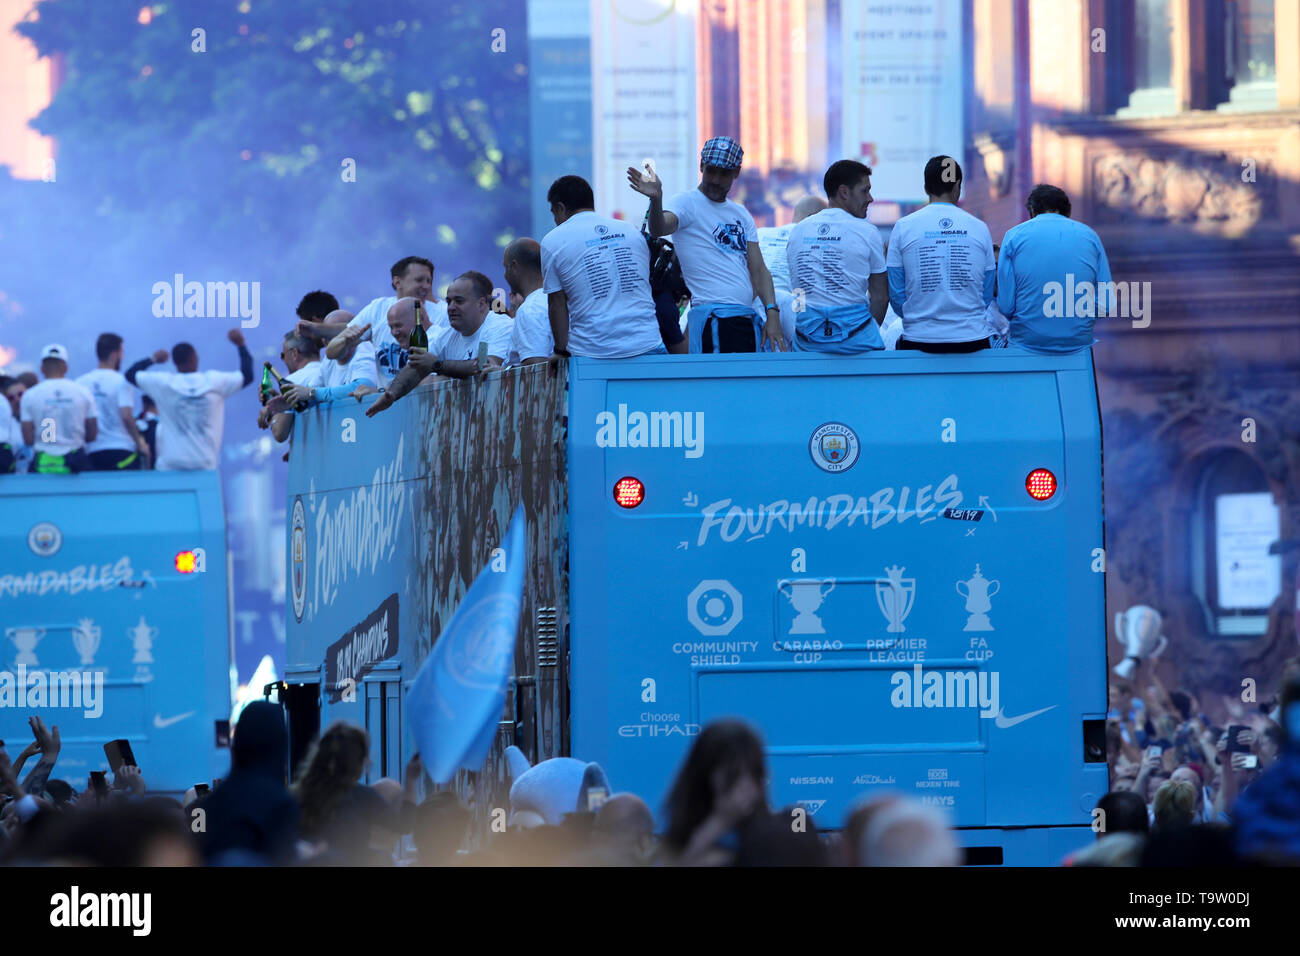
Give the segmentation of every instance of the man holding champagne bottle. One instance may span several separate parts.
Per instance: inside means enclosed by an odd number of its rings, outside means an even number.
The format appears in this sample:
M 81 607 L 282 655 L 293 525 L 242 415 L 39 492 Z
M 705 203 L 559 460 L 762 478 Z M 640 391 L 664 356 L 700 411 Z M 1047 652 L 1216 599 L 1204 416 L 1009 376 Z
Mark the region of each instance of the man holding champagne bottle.
M 406 256 L 390 268 L 392 286 L 396 295 L 375 298 L 351 319 L 346 329 L 332 339 L 326 350 L 326 358 L 337 360 L 356 342 L 368 340 L 374 343 L 380 385 L 384 386 L 404 367 L 409 357 L 410 326 L 406 326 L 404 334 L 398 334 L 385 319 L 390 316 L 393 306 L 402 299 L 411 298 L 422 302 L 420 321 L 423 329 L 430 330 L 445 327 L 447 323 L 445 303 L 431 301 L 434 266 L 430 260 L 416 256 Z

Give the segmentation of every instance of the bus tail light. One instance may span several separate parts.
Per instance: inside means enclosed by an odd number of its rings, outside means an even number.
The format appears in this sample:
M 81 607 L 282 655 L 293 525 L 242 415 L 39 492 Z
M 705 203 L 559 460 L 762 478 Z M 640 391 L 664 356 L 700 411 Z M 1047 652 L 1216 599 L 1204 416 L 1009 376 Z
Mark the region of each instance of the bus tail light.
M 1034 469 L 1027 477 L 1025 483 L 1027 491 L 1032 498 L 1041 501 L 1046 500 L 1053 496 L 1057 489 L 1057 479 L 1052 472 L 1044 468 Z
M 619 479 L 616 483 L 613 490 L 614 500 L 620 507 L 628 509 L 634 508 L 643 502 L 645 495 L 644 484 L 638 479 L 630 476 Z

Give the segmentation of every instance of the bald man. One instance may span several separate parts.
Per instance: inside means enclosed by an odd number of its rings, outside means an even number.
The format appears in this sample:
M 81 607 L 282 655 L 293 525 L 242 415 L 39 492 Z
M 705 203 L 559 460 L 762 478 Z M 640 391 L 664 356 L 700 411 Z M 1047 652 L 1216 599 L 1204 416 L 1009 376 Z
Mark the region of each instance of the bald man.
M 506 363 L 510 367 L 546 362 L 554 350 L 554 341 L 550 326 L 547 297 L 542 288 L 541 251 L 540 243 L 531 237 L 521 237 L 511 242 L 503 252 L 503 266 L 507 284 L 513 294 L 522 299 L 514 314 L 514 327 Z
M 806 194 L 794 204 L 792 222 L 782 226 L 758 228 L 758 246 L 772 276 L 783 333 L 788 344 L 794 340 L 794 317 L 792 309 L 792 291 L 787 260 L 787 245 L 790 232 L 796 223 L 827 208 L 827 200 L 813 194 Z
M 616 793 L 603 802 L 598 811 L 593 827 L 596 838 L 629 862 L 646 862 L 654 850 L 654 817 L 648 806 L 639 796 L 631 793 Z

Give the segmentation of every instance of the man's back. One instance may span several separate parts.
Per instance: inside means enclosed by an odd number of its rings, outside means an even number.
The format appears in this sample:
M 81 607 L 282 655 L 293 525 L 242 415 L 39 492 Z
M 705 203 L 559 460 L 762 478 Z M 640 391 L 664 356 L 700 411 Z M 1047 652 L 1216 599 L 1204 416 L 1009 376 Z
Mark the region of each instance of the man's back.
M 999 308 L 1010 319 L 1010 344 L 1041 352 L 1060 353 L 1076 351 L 1091 346 L 1097 302 L 1095 284 L 1111 282 L 1110 268 L 1100 239 L 1091 227 L 1056 213 L 1042 213 L 1006 231 L 1000 251 L 998 300 Z M 1057 308 L 1049 305 L 1054 295 Z
M 124 407 L 133 408 L 133 397 L 129 385 L 121 373 L 109 368 L 98 368 L 79 377 L 76 381 L 88 391 L 94 400 L 98 423 L 97 438 L 87 446 L 87 451 L 92 453 L 103 450 L 116 450 L 135 451 L 135 442 L 127 432 L 119 410 Z
M 926 343 L 965 342 L 987 338 L 986 305 L 993 298 L 994 258 L 989 230 L 982 221 L 949 202 L 933 202 L 896 222 L 891 234 L 887 258 L 891 304 L 903 319 L 903 337 L 910 341 Z
M 627 223 L 584 211 L 575 214 L 547 234 L 540 243 L 545 293 L 564 292 L 569 303 L 569 350 L 575 355 L 614 358 L 637 356 L 662 346 L 649 280 L 649 248 L 641 235 Z
M 772 277 L 774 288 L 778 291 L 790 292 L 792 290 L 791 277 L 787 262 L 787 244 L 795 224 L 787 224 L 782 226 L 757 228 L 759 249 Z
M 876 226 L 841 209 L 832 207 L 807 218 L 792 228 L 787 245 L 787 263 L 794 285 L 803 290 L 807 304 L 815 306 L 834 306 L 852 303 L 865 305 L 869 299 L 868 276 L 885 271 L 883 245 Z
M 33 423 L 35 430 L 35 451 L 53 455 L 63 455 L 83 447 L 85 440 L 85 420 L 96 416 L 94 400 L 90 393 L 77 382 L 64 378 L 53 378 L 42 381 L 25 392 L 20 403 L 21 421 Z
M 136 385 L 153 398 L 159 413 L 157 470 L 204 470 L 217 468 L 224 426 L 224 401 L 244 385 L 241 373 L 218 371 L 173 372 L 141 371 L 136 376 Z

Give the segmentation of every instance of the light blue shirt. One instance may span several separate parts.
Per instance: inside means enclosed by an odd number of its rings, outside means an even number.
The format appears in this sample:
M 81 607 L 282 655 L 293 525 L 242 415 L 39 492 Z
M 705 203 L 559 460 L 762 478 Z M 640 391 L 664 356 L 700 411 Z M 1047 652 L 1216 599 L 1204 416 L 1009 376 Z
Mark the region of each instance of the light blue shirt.
M 1091 347 L 1096 315 L 1109 309 L 1111 273 L 1102 244 L 1094 229 L 1056 213 L 1042 213 L 1007 231 L 1001 246 L 998 265 L 998 307 L 1010 322 L 1009 344 L 1038 352 L 1067 353 Z M 1097 283 L 1106 283 L 1098 295 Z

